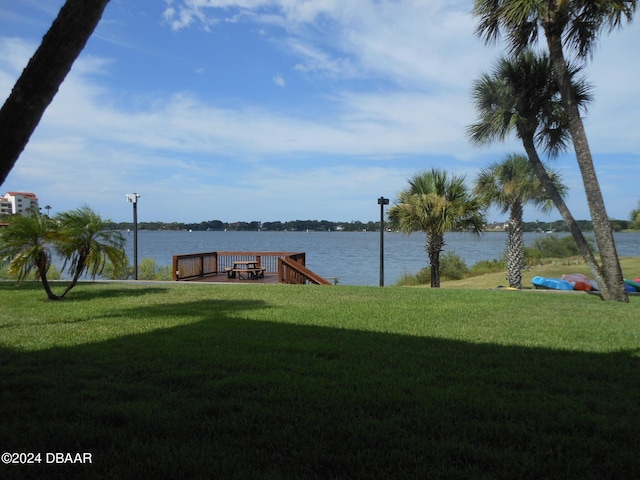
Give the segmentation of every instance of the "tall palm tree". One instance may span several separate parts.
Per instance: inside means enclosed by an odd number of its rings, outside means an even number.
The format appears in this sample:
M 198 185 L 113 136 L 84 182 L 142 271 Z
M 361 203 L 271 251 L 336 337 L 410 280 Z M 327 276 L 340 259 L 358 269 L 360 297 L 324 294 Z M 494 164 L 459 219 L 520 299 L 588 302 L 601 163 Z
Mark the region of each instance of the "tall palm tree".
M 536 43 L 540 32 L 544 34 L 558 85 L 583 182 L 593 224 L 596 240 L 602 259 L 602 272 L 606 286 L 603 298 L 618 301 L 628 301 L 617 251 L 581 116 L 579 103 L 574 95 L 569 63 L 566 57 L 567 52 L 583 59 L 590 55 L 602 29 L 612 30 L 622 25 L 623 20 L 630 21 L 637 5 L 637 0 L 475 0 L 473 12 L 479 19 L 477 33 L 487 42 L 495 41 L 501 34 L 505 35 L 510 52 L 518 53 Z
M 535 174 L 563 218 L 594 278 L 602 290 L 603 298 L 609 298 L 609 290 L 590 244 L 586 240 L 563 198 L 538 155 L 537 145 L 552 157 L 568 147 L 569 137 L 566 117 L 562 107 L 557 84 L 554 79 L 554 72 L 548 55 L 525 51 L 513 57 L 502 57 L 491 74 L 484 74 L 473 84 L 473 95 L 480 120 L 467 129 L 472 144 L 483 145 L 496 140 L 502 141 L 513 132 L 521 140 Z M 577 76 L 581 70 L 573 67 L 572 73 L 575 98 L 583 109 L 590 99 L 589 86 Z
M 507 228 L 507 279 L 510 287 L 517 288 L 522 288 L 522 270 L 524 266 L 523 247 L 523 207 L 529 203 L 539 206 L 544 210 L 549 210 L 552 206 L 551 200 L 535 175 L 527 156 L 511 154 L 504 161 L 493 163 L 486 168 L 481 170 L 477 177 L 474 192 L 486 206 L 494 205 L 498 206 L 503 214 L 509 212 L 509 220 Z M 561 182 L 558 173 L 548 171 L 549 175 L 556 186 L 557 191 L 561 194 L 565 194 L 566 188 Z
M 20 283 L 34 270 L 36 279 L 41 281 L 49 299 L 55 300 L 60 299 L 52 290 L 46 276 L 51 265 L 52 255 L 51 241 L 55 226 L 49 217 L 32 210 L 25 215 L 13 215 L 10 219 L 9 226 L 0 229 L 0 263 L 7 264 L 9 273 L 16 274 Z
M 55 219 L 59 226 L 55 238 L 56 249 L 64 259 L 63 271 L 68 265 L 68 272 L 72 277 L 72 281 L 60 297 L 63 298 L 76 284 L 79 278 L 84 274 L 88 274 L 93 278 L 102 273 L 108 260 L 117 268 L 126 263 L 126 256 L 124 252 L 125 239 L 120 232 L 106 229 L 111 221 L 103 218 L 86 205 L 77 209 L 58 214 Z
M 445 244 L 444 235 L 445 231 L 457 230 L 470 231 L 479 234 L 484 223 L 481 203 L 472 195 L 467 187 L 463 176 L 448 175 L 444 170 L 433 169 L 416 175 L 409 182 L 409 187 L 399 194 L 398 199 L 388 212 L 389 227 L 408 234 L 417 231 L 426 232 L 426 248 L 430 263 L 431 287 L 440 287 L 440 265 L 439 256 Z
M 66 0 L 57 17 L 15 85 L 11 93 L 0 110 L 0 177 L 1 186 L 23 150 L 49 104 L 50 104 L 69 71 L 96 27 L 109 0 Z

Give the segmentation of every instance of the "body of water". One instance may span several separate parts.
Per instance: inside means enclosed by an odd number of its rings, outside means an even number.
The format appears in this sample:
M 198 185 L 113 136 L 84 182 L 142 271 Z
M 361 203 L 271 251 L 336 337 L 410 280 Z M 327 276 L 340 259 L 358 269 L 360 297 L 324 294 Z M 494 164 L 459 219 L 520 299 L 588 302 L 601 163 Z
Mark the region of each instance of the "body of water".
M 218 251 L 282 251 L 305 252 L 307 268 L 330 280 L 337 278 L 341 285 L 379 285 L 380 232 L 245 232 L 225 231 L 154 231 L 140 230 L 138 234 L 138 260 L 153 258 L 158 266 L 171 265 L 173 255 Z M 385 285 L 393 285 L 405 274 L 414 274 L 429 264 L 425 246 L 426 235 L 420 232 L 409 235 L 386 232 L 384 236 L 384 269 Z M 501 232 L 490 232 L 478 236 L 462 233 L 446 233 L 444 253 L 455 252 L 470 266 L 481 260 L 491 260 L 503 256 L 507 235 Z M 615 235 L 619 256 L 640 256 L 640 233 L 621 233 Z M 122 232 L 127 240 L 126 250 L 132 265 L 133 262 L 133 232 Z M 547 235 L 542 233 L 525 233 L 525 245 L 532 245 L 536 238 Z

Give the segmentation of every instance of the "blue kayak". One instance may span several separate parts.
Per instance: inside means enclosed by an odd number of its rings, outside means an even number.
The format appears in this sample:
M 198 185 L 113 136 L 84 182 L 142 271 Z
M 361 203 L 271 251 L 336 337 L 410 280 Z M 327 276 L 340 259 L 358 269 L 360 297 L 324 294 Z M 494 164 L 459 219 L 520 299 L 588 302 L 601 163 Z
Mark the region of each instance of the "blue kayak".
M 625 287 L 627 292 L 631 293 L 636 292 L 640 292 L 640 282 L 637 282 L 633 280 L 628 279 L 624 279 L 624 281 Z
M 543 277 L 539 276 L 535 276 L 532 280 L 532 284 L 533 284 L 535 288 L 551 289 L 560 290 L 574 290 L 573 284 L 568 281 L 558 278 Z

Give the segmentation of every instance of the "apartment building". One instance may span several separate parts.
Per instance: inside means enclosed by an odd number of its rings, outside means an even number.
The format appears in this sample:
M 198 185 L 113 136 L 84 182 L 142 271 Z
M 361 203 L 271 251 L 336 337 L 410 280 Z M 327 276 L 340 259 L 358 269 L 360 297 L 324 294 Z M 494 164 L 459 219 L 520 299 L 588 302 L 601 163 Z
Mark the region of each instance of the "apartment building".
M 34 193 L 28 192 L 7 192 L 5 195 L 0 197 L 0 214 L 21 214 L 23 215 L 30 210 L 39 211 L 39 206 L 37 197 Z

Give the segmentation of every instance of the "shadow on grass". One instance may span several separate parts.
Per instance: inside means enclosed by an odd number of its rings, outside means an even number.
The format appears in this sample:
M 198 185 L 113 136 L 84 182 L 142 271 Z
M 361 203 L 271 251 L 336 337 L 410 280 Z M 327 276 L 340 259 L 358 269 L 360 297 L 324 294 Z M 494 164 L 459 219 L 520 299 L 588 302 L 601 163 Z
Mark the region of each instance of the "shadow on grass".
M 62 301 L 83 301 L 87 300 L 123 297 L 130 296 L 135 297 L 143 295 L 161 293 L 167 291 L 167 289 L 159 286 L 148 286 L 136 288 L 127 287 L 123 288 L 97 289 L 91 287 L 100 284 L 91 282 L 81 281 L 68 293 Z M 43 300 L 48 300 L 44 289 L 42 283 L 34 281 L 26 281 L 18 284 L 14 279 L 7 281 L 0 281 L 0 290 L 10 291 L 33 292 L 36 296 L 39 291 Z M 51 286 L 54 293 L 60 295 L 70 282 L 66 281 L 52 281 Z
M 175 318 L 181 314 L 200 317 L 201 321 L 93 344 L 35 352 L 0 351 L 0 439 L 3 452 L 92 452 L 92 465 L 0 465 L 1 478 L 135 478 L 139 476 L 163 478 L 495 478 L 499 479 L 636 478 L 640 475 L 637 434 L 640 429 L 640 384 L 638 352 L 599 354 L 494 345 L 248 320 L 250 309 L 265 306 L 258 302 L 241 305 L 237 302 L 189 302 L 179 308 L 154 307 L 136 310 L 140 316 Z M 132 316 L 131 311 L 124 309 L 113 316 Z
M 129 287 L 123 288 L 95 289 L 86 288 L 87 284 L 80 283 L 69 292 L 64 300 L 80 301 L 109 298 L 136 297 L 144 295 L 162 293 L 167 291 L 167 289 L 159 286 L 149 286 L 134 288 Z

